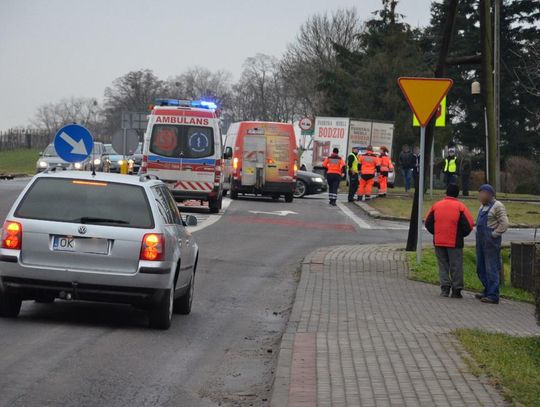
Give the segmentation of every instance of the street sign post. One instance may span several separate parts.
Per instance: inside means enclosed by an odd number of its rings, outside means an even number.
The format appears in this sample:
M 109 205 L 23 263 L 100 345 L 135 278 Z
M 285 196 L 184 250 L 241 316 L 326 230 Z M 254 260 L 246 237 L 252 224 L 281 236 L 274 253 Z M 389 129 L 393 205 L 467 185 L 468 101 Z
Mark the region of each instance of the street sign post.
M 64 161 L 72 163 L 84 161 L 91 153 L 93 149 L 93 139 L 91 133 L 83 126 L 76 124 L 70 124 L 59 129 L 54 138 L 54 146 L 58 156 L 64 160 Z
M 398 84 L 402 91 L 410 107 L 421 126 L 420 143 L 420 158 L 419 181 L 418 208 L 417 237 L 416 257 L 418 265 L 421 261 L 422 255 L 422 235 L 423 213 L 424 180 L 425 160 L 425 137 L 426 127 L 452 86 L 453 82 L 451 79 L 441 78 L 424 78 L 402 77 L 398 79 Z

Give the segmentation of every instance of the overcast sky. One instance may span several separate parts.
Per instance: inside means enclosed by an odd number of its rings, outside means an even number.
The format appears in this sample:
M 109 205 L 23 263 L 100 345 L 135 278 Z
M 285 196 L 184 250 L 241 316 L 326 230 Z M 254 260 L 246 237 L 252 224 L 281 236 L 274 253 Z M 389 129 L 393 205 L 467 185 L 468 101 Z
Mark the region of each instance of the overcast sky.
M 203 1 L 169 0 L 150 1 L 132 0 L 0 0 L 0 129 L 27 124 L 39 105 L 72 96 L 96 97 L 101 104 L 104 89 L 116 78 L 132 70 L 148 68 L 164 79 L 179 73 L 191 66 L 198 65 L 214 70 L 225 69 L 238 78 L 245 58 L 261 52 L 279 57 L 294 39 L 299 27 L 309 15 L 355 6 L 362 17 L 368 20 L 372 12 L 380 8 L 381 0 L 209 0 Z M 429 21 L 429 0 L 401 0 L 399 10 L 412 26 L 426 26 Z

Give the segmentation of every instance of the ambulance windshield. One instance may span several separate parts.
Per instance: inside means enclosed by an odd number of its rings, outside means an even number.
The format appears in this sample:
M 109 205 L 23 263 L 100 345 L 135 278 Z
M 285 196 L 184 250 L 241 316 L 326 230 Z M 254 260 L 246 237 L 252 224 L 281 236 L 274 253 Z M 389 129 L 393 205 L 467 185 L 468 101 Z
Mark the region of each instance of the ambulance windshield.
M 202 158 L 214 155 L 214 144 L 213 129 L 210 127 L 205 127 L 178 125 L 169 125 L 157 124 L 153 126 L 150 147 L 150 151 L 155 154 L 162 156 L 173 158 Z

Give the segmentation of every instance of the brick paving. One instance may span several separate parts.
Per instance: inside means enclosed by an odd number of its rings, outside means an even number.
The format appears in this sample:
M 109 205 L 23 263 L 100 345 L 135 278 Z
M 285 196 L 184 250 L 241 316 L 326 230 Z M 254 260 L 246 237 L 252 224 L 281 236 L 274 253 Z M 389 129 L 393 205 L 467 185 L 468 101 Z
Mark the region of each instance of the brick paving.
M 393 247 L 355 246 L 341 246 L 317 250 L 305 259 L 292 313 L 282 342 L 274 386 L 272 406 L 481 406 L 506 405 L 499 393 L 483 379 L 472 375 L 462 357 L 464 350 L 451 332 L 458 328 L 474 328 L 517 335 L 540 335 L 540 329 L 535 322 L 533 305 L 505 300 L 497 306 L 479 303 L 470 292 L 461 300 L 439 297 L 439 288 L 433 285 L 408 280 L 405 253 Z

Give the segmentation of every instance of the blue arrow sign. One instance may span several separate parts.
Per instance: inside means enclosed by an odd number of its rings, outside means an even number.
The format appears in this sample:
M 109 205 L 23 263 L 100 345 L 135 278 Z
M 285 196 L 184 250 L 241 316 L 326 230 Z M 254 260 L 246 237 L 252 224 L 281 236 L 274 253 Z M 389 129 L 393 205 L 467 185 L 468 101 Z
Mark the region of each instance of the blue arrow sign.
M 64 161 L 73 163 L 83 161 L 90 155 L 93 149 L 93 138 L 89 131 L 83 126 L 75 124 L 71 124 L 63 127 L 58 131 L 54 139 L 54 146 L 57 153 Z

